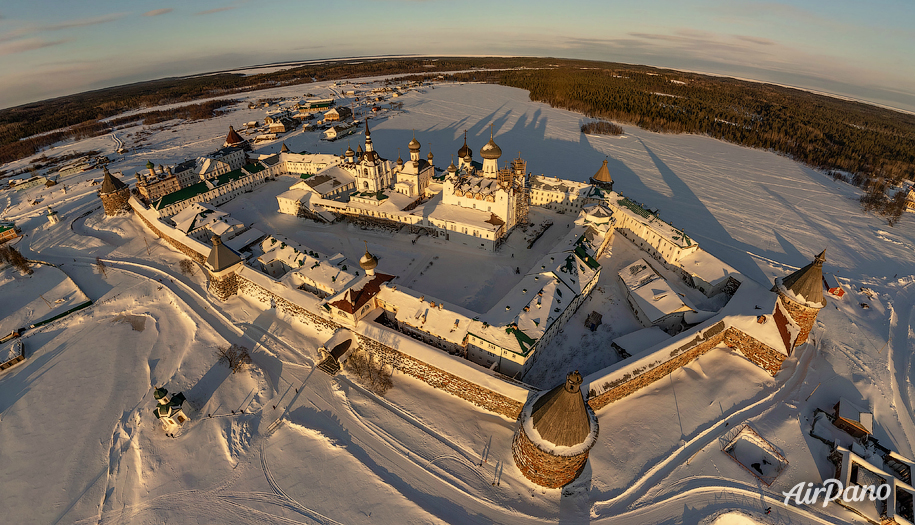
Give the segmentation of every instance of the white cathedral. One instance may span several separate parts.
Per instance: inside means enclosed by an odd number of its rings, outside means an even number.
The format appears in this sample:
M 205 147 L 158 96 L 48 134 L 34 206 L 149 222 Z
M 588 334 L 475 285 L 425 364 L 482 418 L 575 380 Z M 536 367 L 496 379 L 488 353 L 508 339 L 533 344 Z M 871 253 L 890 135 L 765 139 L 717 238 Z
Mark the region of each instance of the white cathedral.
M 444 173 L 437 175 L 431 151 L 424 160 L 421 156 L 421 144 L 414 136 L 408 144 L 410 155 L 408 162 L 398 157 L 395 163 L 381 157 L 374 149 L 369 128 L 366 122 L 364 151 L 361 145 L 356 152 L 351 147 L 346 150 L 343 162 L 317 172 L 313 179 L 299 182 L 287 192 L 278 196 L 280 212 L 328 220 L 331 214 L 361 217 L 370 220 L 403 224 L 428 231 L 432 235 L 486 250 L 494 250 L 516 225 L 527 223 L 527 215 L 530 202 L 526 163 L 520 158 L 514 159 L 509 167 L 499 169 L 498 161 L 502 154 L 501 148 L 495 143 L 492 132 L 489 140 L 481 149 L 482 165 L 475 163 L 465 135 L 464 144 L 458 152 L 459 164 L 452 162 Z M 282 153 L 278 163 L 295 162 L 294 154 Z M 348 190 L 331 194 L 326 191 L 331 186 Z M 283 162 L 282 156 L 290 157 Z M 278 174 L 288 170 L 279 169 Z

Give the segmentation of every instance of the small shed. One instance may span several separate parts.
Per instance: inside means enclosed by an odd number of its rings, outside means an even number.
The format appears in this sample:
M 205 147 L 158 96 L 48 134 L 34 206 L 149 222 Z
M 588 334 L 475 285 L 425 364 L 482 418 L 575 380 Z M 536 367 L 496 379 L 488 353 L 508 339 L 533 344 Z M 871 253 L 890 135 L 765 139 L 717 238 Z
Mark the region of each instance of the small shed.
M 856 438 L 864 437 L 873 433 L 873 414 L 868 412 L 844 398 L 840 398 L 839 402 L 834 406 L 835 414 L 834 425 Z
M 840 298 L 844 296 L 845 292 L 841 285 L 833 274 L 829 273 L 825 273 L 823 277 L 824 284 L 830 294 L 836 297 Z
M 584 324 L 588 328 L 592 331 L 596 331 L 597 327 L 601 325 L 602 321 L 602 314 L 595 311 L 592 311 L 587 317 Z

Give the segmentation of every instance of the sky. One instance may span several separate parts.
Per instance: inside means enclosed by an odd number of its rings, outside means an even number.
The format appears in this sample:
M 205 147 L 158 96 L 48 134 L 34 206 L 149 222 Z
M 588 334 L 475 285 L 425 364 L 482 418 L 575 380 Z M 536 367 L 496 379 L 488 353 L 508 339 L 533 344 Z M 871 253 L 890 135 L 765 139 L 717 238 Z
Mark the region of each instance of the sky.
M 26 0 L 1 0 L 0 5 L 0 108 L 113 85 L 283 61 L 376 55 L 505 55 L 579 58 L 648 65 L 771 82 L 845 96 L 915 112 L 915 3 L 911 0 L 796 0 L 780 2 L 709 0 L 567 0 L 563 1 L 341 0 L 320 3 L 297 0 L 119 0 Z

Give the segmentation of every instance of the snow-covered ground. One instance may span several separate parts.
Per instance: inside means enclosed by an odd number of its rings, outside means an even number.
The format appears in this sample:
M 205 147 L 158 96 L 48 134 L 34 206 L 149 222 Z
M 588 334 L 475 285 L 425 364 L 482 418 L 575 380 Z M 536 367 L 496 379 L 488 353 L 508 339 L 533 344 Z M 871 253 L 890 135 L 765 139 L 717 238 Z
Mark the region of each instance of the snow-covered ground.
M 102 177 L 98 171 L 74 176 L 67 186 L 0 192 L 0 218 L 15 220 L 26 235 L 17 245 L 27 257 L 53 263 L 96 304 L 26 334 L 27 360 L 0 375 L 0 482 L 4 495 L 4 521 L 12 523 L 157 523 L 170 522 L 271 523 L 543 523 L 850 523 L 861 519 L 839 507 L 785 507 L 781 492 L 800 482 L 818 482 L 833 475 L 826 444 L 809 435 L 815 408 L 830 409 L 840 395 L 874 411 L 876 439 L 911 458 L 915 441 L 913 361 L 915 346 L 915 231 L 909 214 L 894 228 L 858 210 L 856 190 L 775 154 L 733 146 L 704 137 L 660 135 L 629 127 L 623 137 L 587 137 L 577 132 L 583 116 L 528 101 L 527 92 L 491 85 L 444 85 L 403 95 L 403 112 L 388 112 L 373 123 L 375 148 L 390 159 L 415 134 L 442 169 L 461 145 L 464 128 L 475 151 L 487 140 L 490 122 L 507 160 L 519 150 L 533 172 L 585 181 L 607 156 L 617 190 L 654 208 L 716 256 L 762 284 L 787 273 L 827 247 L 827 268 L 842 280 L 848 294 L 824 307 L 810 341 L 773 378 L 732 350 L 718 347 L 662 380 L 599 411 L 601 433 L 582 478 L 560 491 L 535 488 L 514 466 L 509 449 L 516 422 L 482 410 L 399 373 L 385 399 L 368 393 L 346 374 L 332 378 L 314 369 L 317 348 L 332 334 L 306 326 L 240 296 L 221 304 L 208 298 L 202 270 L 188 277 L 175 271 L 183 257 L 129 216 L 104 218 L 89 179 Z M 388 233 L 313 224 L 275 214 L 271 193 L 292 183 L 284 177 L 222 207 L 235 217 L 324 252 L 359 258 L 363 241 L 411 287 L 481 311 L 514 283 L 514 272 L 529 255 L 504 249 L 469 266 L 466 252 L 442 245 L 415 246 Z M 603 264 L 602 283 L 538 362 L 537 382 L 551 387 L 573 366 L 599 368 L 615 361 L 608 341 L 638 327 L 622 307 L 611 277 L 637 253 L 627 240 L 616 238 Z M 246 100 L 223 116 L 196 123 L 164 123 L 148 128 L 144 148 L 118 157 L 111 136 L 61 144 L 47 155 L 96 148 L 116 159 L 111 171 L 124 171 L 126 183 L 148 160 L 168 165 L 218 149 L 229 126 L 264 117 L 264 109 L 247 110 L 247 99 L 332 94 L 329 85 L 315 84 L 245 94 Z M 724 435 L 747 422 L 785 457 L 789 465 L 768 488 L 720 450 Z M 168 438 L 152 415 L 154 388 L 184 392 L 192 406 L 191 422 Z M 232 343 L 250 347 L 255 366 L 236 375 L 216 359 L 215 348 Z M 320 142 L 317 133 L 297 131 L 284 140 L 293 151 L 338 153 L 345 144 Z M 592 310 L 610 312 L 596 333 L 585 330 L 582 319 Z M 48 204 L 60 213 L 61 223 L 51 226 L 42 215 Z M 15 295 L 2 318 L 26 305 Z M 108 265 L 104 276 L 94 267 L 97 256 Z M 121 139 L 140 130 L 143 126 L 117 132 Z M 559 221 L 546 235 L 563 235 Z

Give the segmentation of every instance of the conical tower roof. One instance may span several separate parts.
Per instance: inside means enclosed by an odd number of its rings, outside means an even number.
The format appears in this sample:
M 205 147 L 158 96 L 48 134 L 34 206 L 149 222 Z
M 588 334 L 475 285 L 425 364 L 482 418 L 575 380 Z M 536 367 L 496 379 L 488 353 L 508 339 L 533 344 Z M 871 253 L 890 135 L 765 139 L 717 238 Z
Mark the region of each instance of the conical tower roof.
M 793 293 L 795 297 L 791 297 L 802 303 L 806 301 L 807 306 L 815 306 L 813 305 L 825 306 L 826 302 L 823 295 L 823 284 L 822 267 L 825 259 L 825 248 L 812 262 L 780 280 L 776 280 L 776 288 L 782 288 Z
M 226 269 L 242 261 L 239 255 L 227 246 L 223 244 L 219 235 L 215 235 L 211 238 L 213 246 L 207 260 L 207 264 L 213 271 L 218 272 Z
M 245 142 L 235 130 L 233 126 L 229 126 L 229 131 L 225 143 L 228 146 L 238 145 Z
M 539 433 L 542 439 L 559 446 L 574 446 L 585 442 L 591 431 L 590 420 L 580 389 L 583 379 L 577 370 L 568 375 L 565 383 L 556 387 L 540 397 L 534 404 L 532 408 L 531 419 L 533 426 Z
M 593 180 L 597 182 L 612 183 L 612 178 L 609 172 L 608 165 L 608 160 L 604 158 L 602 165 L 593 177 L 592 176 Z
M 111 174 L 106 166 L 104 169 L 104 178 L 100 190 L 99 190 L 101 194 L 111 194 L 128 187 L 127 185 Z
M 289 152 L 289 148 L 286 146 L 285 142 L 282 143 L 281 152 L 283 153 L 287 153 Z

